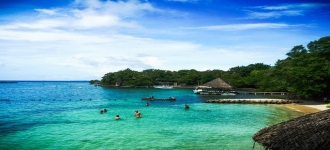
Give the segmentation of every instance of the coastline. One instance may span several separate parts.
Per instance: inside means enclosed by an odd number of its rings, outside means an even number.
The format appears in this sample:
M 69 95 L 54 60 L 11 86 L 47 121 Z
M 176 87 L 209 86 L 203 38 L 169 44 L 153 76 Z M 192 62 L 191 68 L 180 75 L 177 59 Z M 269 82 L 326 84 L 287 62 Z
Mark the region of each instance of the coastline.
M 233 103 L 252 104 L 270 104 L 274 106 L 285 107 L 285 108 L 300 112 L 304 114 L 307 114 L 314 113 L 330 109 L 325 106 L 330 102 L 322 102 L 302 100 L 297 100 L 277 99 L 211 99 L 204 102 L 209 103 Z
M 315 113 L 318 112 L 323 111 L 328 109 L 330 109 L 326 107 L 327 103 L 321 102 L 309 101 L 305 101 L 301 100 L 301 103 L 284 104 L 282 105 L 285 107 L 301 112 L 305 114 Z

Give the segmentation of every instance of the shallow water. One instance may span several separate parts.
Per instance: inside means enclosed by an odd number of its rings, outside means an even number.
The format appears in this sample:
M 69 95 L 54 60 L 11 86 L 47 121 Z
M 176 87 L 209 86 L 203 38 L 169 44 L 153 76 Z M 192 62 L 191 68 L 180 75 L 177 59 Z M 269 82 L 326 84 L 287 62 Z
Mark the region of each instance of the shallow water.
M 252 135 L 262 128 L 302 115 L 300 113 L 280 107 L 272 107 L 272 105 L 250 104 L 224 104 L 204 103 L 204 100 L 224 97 L 197 95 L 193 94 L 192 89 L 151 89 L 128 88 L 124 89 L 116 88 L 105 88 L 91 85 L 87 82 L 19 82 L 15 84 L 0 84 L 0 149 L 83 149 L 191 149 L 206 149 L 210 150 L 227 149 L 252 149 L 253 144 Z M 148 97 L 152 95 L 156 98 L 166 98 L 173 95 L 178 99 L 173 102 L 160 100 L 147 102 L 151 105 L 146 106 L 147 101 L 142 101 L 140 97 Z M 263 98 L 263 96 L 238 95 L 230 98 Z M 142 118 L 134 118 L 134 110 L 139 110 L 142 114 Z M 105 108 L 109 111 L 100 115 L 100 110 Z M 184 110 L 184 104 L 189 104 L 190 110 Z M 121 120 L 114 120 L 115 115 L 120 115 Z M 262 149 L 257 144 L 256 149 Z

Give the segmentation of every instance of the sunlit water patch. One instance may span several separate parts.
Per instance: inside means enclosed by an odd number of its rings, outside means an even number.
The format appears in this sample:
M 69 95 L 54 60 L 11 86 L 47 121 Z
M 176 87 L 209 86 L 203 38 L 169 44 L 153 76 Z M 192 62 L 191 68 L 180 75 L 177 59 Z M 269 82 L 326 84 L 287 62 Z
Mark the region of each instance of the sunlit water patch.
M 233 149 L 251 149 L 253 145 L 252 135 L 263 128 L 300 115 L 300 113 L 279 107 L 273 107 L 269 105 L 235 104 L 212 104 L 202 102 L 206 98 L 192 93 L 192 89 L 135 89 L 105 88 L 92 86 L 85 82 L 20 82 L 16 84 L 0 84 L 0 99 L 7 99 L 0 102 L 1 113 L 0 136 L 0 149 L 126 149 Z M 143 101 L 140 97 L 146 97 L 150 95 L 163 98 L 174 96 L 178 99 L 173 102 L 160 100 L 156 101 Z M 139 110 L 142 114 L 142 118 L 134 118 L 134 110 Z M 107 108 L 107 113 L 100 114 L 100 110 Z M 115 115 L 120 115 L 121 120 L 114 120 Z M 188 104 L 190 109 L 184 110 L 184 104 Z M 151 104 L 146 107 L 146 103 Z

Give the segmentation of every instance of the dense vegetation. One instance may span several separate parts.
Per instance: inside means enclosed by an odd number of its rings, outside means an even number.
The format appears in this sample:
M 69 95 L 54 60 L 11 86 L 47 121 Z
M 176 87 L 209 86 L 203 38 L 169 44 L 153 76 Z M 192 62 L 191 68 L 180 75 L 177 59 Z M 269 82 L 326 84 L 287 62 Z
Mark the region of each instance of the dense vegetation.
M 238 88 L 256 88 L 261 91 L 286 91 L 305 98 L 329 96 L 330 88 L 330 35 L 311 42 L 307 46 L 307 48 L 301 45 L 293 47 L 290 52 L 287 53 L 287 58 L 282 60 L 278 60 L 274 66 L 267 65 L 262 63 L 251 64 L 247 66 L 239 66 L 231 68 L 227 71 L 219 70 L 198 71 L 193 69 L 189 70 L 170 71 L 166 70 L 150 69 L 139 72 L 129 69 L 121 70 L 117 72 L 111 72 L 104 75 L 101 81 L 101 84 L 115 86 L 150 86 L 160 84 L 171 84 L 176 83 L 179 85 L 196 85 L 205 83 L 219 77 L 225 81 Z

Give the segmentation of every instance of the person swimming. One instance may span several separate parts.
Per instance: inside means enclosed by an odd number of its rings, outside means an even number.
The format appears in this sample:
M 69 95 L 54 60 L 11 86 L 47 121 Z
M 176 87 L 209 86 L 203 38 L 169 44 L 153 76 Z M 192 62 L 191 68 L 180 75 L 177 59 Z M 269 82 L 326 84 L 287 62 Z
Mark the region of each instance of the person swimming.
M 119 120 L 120 118 L 119 114 L 118 116 L 117 114 L 115 117 L 115 120 Z
M 149 103 L 146 103 L 146 106 L 149 106 Z
M 134 116 L 138 118 L 139 118 L 143 115 L 137 110 L 136 109 L 135 114 Z
M 189 107 L 186 103 L 185 105 L 185 109 L 189 109 Z

